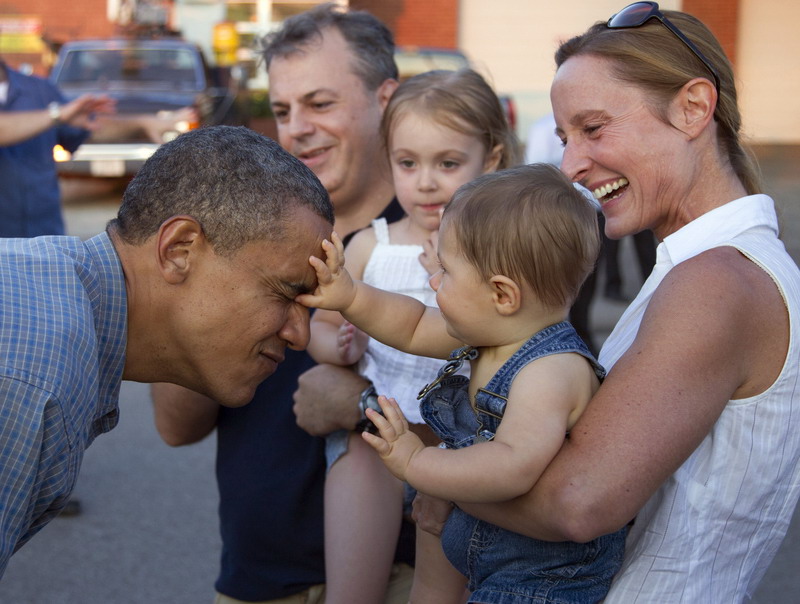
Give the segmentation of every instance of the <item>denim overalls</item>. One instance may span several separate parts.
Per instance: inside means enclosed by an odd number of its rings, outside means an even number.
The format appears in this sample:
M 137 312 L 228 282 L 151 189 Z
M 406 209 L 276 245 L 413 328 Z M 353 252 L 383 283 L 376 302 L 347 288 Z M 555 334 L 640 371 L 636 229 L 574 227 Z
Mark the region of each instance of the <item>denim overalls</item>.
M 587 603 L 603 600 L 622 562 L 626 528 L 586 543 L 540 541 L 503 529 L 470 516 L 456 507 L 451 513 L 442 533 L 442 546 L 450 562 L 469 579 L 469 589 L 473 592 L 470 601 L 493 604 L 530 603 Z M 474 410 L 470 404 L 468 392 L 468 378 L 453 374 L 465 360 L 477 358 L 478 352 L 468 347 L 454 351 L 436 380 L 420 392 L 422 417 L 443 441 L 443 446 L 456 449 L 492 439 L 502 418 L 513 380 L 521 369 L 535 359 L 553 354 L 573 352 L 585 356 L 600 379 L 604 378 L 605 372 L 569 323 L 562 322 L 546 328 L 534 335 L 504 364 L 485 387 L 478 390 Z

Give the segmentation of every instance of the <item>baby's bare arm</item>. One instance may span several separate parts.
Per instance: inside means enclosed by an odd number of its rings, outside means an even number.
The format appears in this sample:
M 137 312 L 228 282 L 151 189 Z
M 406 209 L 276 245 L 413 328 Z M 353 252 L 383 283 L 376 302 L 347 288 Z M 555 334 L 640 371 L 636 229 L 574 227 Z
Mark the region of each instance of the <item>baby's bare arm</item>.
M 462 343 L 447 334 L 444 322 L 438 309 L 426 306 L 413 298 L 399 294 L 391 293 L 372 287 L 360 281 L 354 281 L 345 267 L 342 244 L 335 232 L 331 242 L 322 242 L 327 257 L 325 261 L 315 257 L 308 260 L 317 272 L 318 286 L 313 293 L 298 296 L 296 300 L 302 305 L 339 311 L 348 321 L 374 338 L 390 346 L 408 353 L 441 358 L 446 358 L 453 349 L 460 347 Z
M 589 399 L 597 382 L 587 362 L 580 355 L 562 354 L 543 358 L 531 363 L 519 373 L 512 387 L 503 420 L 493 440 L 456 450 L 422 446 L 405 437 L 402 416 L 391 405 L 384 408 L 386 418 L 370 416 L 381 432 L 382 439 L 371 435 L 365 437 L 377 450 L 391 471 L 425 494 L 462 503 L 485 503 L 506 501 L 528 492 L 563 444 L 567 428 Z

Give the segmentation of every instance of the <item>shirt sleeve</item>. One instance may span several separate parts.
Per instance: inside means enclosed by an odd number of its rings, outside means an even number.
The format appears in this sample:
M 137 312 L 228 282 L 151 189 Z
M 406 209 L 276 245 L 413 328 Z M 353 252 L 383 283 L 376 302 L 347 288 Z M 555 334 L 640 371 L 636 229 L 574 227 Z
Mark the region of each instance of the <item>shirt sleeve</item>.
M 0 376 L 0 577 L 4 571 L 10 556 L 58 513 L 66 503 L 76 479 L 79 462 L 73 453 L 61 404 L 52 394 L 15 376 Z
M 79 146 L 86 141 L 90 134 L 88 130 L 67 125 L 62 124 L 57 127 L 57 139 L 59 144 L 71 153 L 78 149 Z M 68 102 L 64 96 L 57 88 L 52 87 L 57 101 L 61 104 Z

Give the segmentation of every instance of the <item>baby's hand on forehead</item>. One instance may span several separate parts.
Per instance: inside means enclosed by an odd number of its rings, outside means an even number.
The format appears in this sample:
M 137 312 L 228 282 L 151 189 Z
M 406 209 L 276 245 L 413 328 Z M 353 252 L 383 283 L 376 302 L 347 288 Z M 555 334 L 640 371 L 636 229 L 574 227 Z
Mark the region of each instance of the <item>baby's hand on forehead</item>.
M 325 240 L 321 243 L 326 255 L 325 261 L 312 255 L 309 259 L 309 263 L 315 270 L 318 282 L 316 289 L 312 294 L 301 294 L 296 297 L 295 301 L 305 306 L 321 308 L 338 311 L 343 311 L 351 304 L 355 295 L 355 285 L 350 275 L 344 266 L 344 247 L 341 240 L 334 231 L 331 236 L 331 241 Z

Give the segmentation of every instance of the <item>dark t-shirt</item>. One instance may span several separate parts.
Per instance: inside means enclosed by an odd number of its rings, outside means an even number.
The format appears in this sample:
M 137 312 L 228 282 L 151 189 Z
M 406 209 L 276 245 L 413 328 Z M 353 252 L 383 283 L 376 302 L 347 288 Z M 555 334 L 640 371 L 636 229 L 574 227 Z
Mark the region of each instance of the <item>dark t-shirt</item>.
M 218 444 L 216 469 L 220 498 L 220 527 L 223 544 L 220 575 L 216 583 L 217 591 L 233 598 L 248 601 L 268 600 L 286 597 L 325 582 L 323 538 L 323 491 L 325 475 L 324 439 L 310 435 L 298 427 L 292 408 L 299 375 L 315 364 L 307 353 L 287 350 L 285 359 L 276 372 L 259 386 L 252 403 L 239 408 L 221 407 L 217 426 Z M 400 561 L 413 562 L 413 528 L 405 523 L 396 558 Z M 392 223 L 403 216 L 402 209 L 395 198 L 380 216 Z

